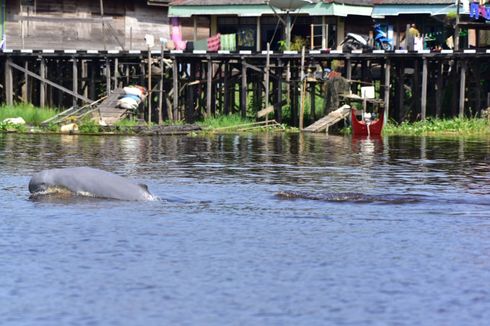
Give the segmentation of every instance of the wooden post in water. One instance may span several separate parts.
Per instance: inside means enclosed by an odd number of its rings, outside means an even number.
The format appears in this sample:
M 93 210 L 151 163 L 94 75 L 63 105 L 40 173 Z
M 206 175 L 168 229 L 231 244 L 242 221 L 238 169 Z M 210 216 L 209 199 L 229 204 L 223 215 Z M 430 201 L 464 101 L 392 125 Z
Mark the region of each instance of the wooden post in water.
M 164 55 L 164 49 L 163 44 L 164 43 L 160 42 L 160 76 L 159 91 L 159 95 L 158 116 L 158 123 L 160 126 L 163 122 L 163 93 L 164 73 L 164 69 L 165 69 L 163 57 Z
M 425 56 L 423 59 L 422 80 L 421 102 L 421 119 L 422 121 L 426 120 L 427 108 L 427 97 L 428 77 L 428 64 L 427 59 Z
M 40 107 L 45 107 L 46 105 L 46 83 L 43 81 L 41 81 L 40 84 Z M 46 77 L 46 62 L 45 58 L 41 56 L 40 61 L 40 74 L 41 78 L 45 79 Z
M 106 71 L 106 95 L 108 96 L 111 92 L 111 72 L 110 61 L 108 57 L 106 57 L 105 65 Z
M 278 59 L 277 64 L 276 72 L 277 78 L 276 99 L 275 116 L 275 120 L 279 123 L 282 123 L 282 107 L 283 95 L 282 91 L 283 83 L 283 63 L 281 59 Z
M 223 88 L 224 94 L 224 101 L 223 99 L 224 104 L 223 113 L 226 115 L 230 114 L 230 85 L 230 64 L 227 60 L 224 65 L 225 65 L 224 72 Z
M 399 122 L 400 121 L 401 121 L 404 116 L 404 100 L 405 96 L 404 81 L 404 68 L 405 70 L 404 64 L 400 59 L 397 66 L 397 91 L 398 103 L 397 107 L 398 111 L 396 116 Z
M 76 57 L 74 55 L 72 58 L 72 90 L 73 92 L 78 94 L 78 61 Z M 78 101 L 76 97 L 73 97 L 73 105 L 74 107 L 77 106 Z
M 173 59 L 173 109 L 172 118 L 175 122 L 176 121 L 178 116 L 179 96 L 179 72 L 177 59 L 175 56 Z
M 151 118 L 152 100 L 152 82 L 151 63 L 152 65 L 151 49 L 149 45 L 148 47 L 148 97 L 147 95 L 148 101 L 148 124 L 150 124 L 152 120 Z
M 466 82 L 466 61 L 463 61 L 461 64 L 460 88 L 459 93 L 459 117 L 462 118 L 464 117 L 465 94 Z
M 267 45 L 267 49 L 266 47 L 267 52 L 266 59 L 265 74 L 264 79 L 265 77 L 265 108 L 267 109 L 269 105 L 269 99 L 270 93 L 269 95 L 270 81 L 270 44 L 268 41 Z M 268 118 L 269 114 L 266 114 L 265 117 L 266 125 L 268 125 Z
M 118 88 L 119 84 L 119 58 L 115 57 L 117 58 L 114 58 L 114 84 L 113 88 L 114 90 Z
M 440 118 L 442 111 L 442 99 L 443 89 L 442 91 L 443 85 L 443 84 L 444 62 L 438 62 L 438 69 L 437 74 L 436 89 L 435 100 L 436 118 Z
M 299 126 L 299 130 L 303 130 L 304 126 L 304 108 L 305 102 L 306 80 L 304 72 L 305 58 L 305 48 L 303 45 L 302 49 L 300 73 L 300 104 Z
M 24 73 L 24 85 L 22 89 L 22 99 L 24 103 L 28 103 L 29 102 L 28 93 L 29 85 L 30 83 L 28 74 L 25 72 Z M 27 71 L 29 70 L 29 65 L 27 59 L 26 60 L 24 63 L 24 67 L 25 71 Z
M 418 59 L 414 59 L 416 60 L 413 60 L 414 64 L 414 75 L 412 93 L 412 98 L 411 103 L 410 103 L 414 113 L 414 118 L 418 117 L 416 116 L 420 114 L 421 114 L 421 103 L 420 98 L 421 100 L 420 73 L 420 63 Z
M 316 111 L 316 84 L 315 82 L 311 82 L 310 85 L 310 109 L 312 116 L 312 118 L 315 122 L 317 118 Z
M 384 86 L 384 119 L 383 123 L 385 126 L 389 118 L 390 95 L 391 75 L 390 77 L 391 69 L 391 64 L 390 59 L 386 59 L 385 65 Z
M 478 69 L 471 69 L 471 62 L 470 65 L 470 69 L 469 73 L 471 77 L 473 74 L 474 81 L 474 85 L 476 82 L 476 86 L 472 89 L 474 89 L 475 99 L 475 106 L 476 112 L 473 113 L 478 113 L 480 112 L 482 108 L 481 99 L 481 89 L 480 85 L 481 77 L 481 69 L 477 68 Z M 474 74 L 471 73 L 471 70 L 473 70 Z
M 240 101 L 240 105 L 241 115 L 244 119 L 246 117 L 247 107 L 247 72 L 246 61 L 244 57 L 241 58 L 242 62 L 242 67 L 241 84 Z
M 207 78 L 206 99 L 206 117 L 209 118 L 212 116 L 212 82 L 213 70 L 212 61 L 210 56 L 208 56 L 207 59 Z
M 13 105 L 13 75 L 12 68 L 9 64 L 13 61 L 8 57 L 7 57 L 5 65 L 5 83 L 6 103 L 8 105 Z

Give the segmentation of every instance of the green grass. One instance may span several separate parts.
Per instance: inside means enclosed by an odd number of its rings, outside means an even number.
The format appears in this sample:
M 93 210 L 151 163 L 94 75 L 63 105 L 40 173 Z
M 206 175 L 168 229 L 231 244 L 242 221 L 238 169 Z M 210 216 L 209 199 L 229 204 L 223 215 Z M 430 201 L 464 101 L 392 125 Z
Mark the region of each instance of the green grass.
M 490 134 L 490 125 L 489 120 L 485 119 L 475 118 L 470 119 L 466 118 L 438 119 L 428 119 L 425 121 L 419 121 L 411 123 L 409 122 L 403 122 L 399 124 L 391 122 L 387 123 L 383 130 L 383 134 L 390 135 L 423 135 L 438 134 L 442 135 L 447 134 L 468 135 L 481 134 Z
M 44 121 L 57 114 L 57 110 L 50 108 L 37 108 L 29 104 L 19 104 L 11 106 L 0 106 L 0 122 L 7 118 L 22 117 L 26 122 L 26 124 L 38 126 Z
M 249 119 L 242 118 L 238 113 L 233 115 L 224 115 L 216 117 L 212 117 L 204 119 L 204 120 L 196 123 L 204 129 L 209 129 L 232 128 L 241 125 L 254 122 L 253 120 Z

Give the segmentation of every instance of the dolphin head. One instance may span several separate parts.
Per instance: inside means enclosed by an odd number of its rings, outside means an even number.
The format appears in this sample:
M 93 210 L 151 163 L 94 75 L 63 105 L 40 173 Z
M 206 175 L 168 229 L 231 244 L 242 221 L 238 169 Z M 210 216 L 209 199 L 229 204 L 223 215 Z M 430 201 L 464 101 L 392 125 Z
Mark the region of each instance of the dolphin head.
M 48 170 L 44 170 L 32 176 L 32 177 L 29 183 L 29 191 L 32 193 L 37 193 L 46 192 L 51 185 L 52 185 L 50 181 L 50 174 Z

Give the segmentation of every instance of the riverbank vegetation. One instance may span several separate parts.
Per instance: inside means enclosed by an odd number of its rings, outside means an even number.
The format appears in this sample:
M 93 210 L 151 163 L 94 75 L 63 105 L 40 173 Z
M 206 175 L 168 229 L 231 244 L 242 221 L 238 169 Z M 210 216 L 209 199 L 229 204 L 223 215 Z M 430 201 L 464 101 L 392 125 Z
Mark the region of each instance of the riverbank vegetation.
M 15 118 L 19 117 L 23 118 L 25 122 L 29 125 L 38 126 L 44 121 L 53 116 L 57 114 L 57 110 L 52 108 L 37 108 L 29 104 L 16 104 L 18 105 L 6 106 L 0 106 L 0 121 L 3 121 L 8 118 Z
M 485 118 L 463 118 L 441 119 L 434 118 L 423 121 L 397 123 L 392 121 L 388 122 L 384 128 L 383 133 L 385 135 L 490 135 L 490 120 Z M 40 126 L 42 122 L 56 115 L 58 111 L 52 108 L 39 108 L 26 104 L 18 104 L 13 106 L 0 106 L 0 132 L 12 131 L 23 132 L 60 132 L 60 125 L 55 125 Z M 244 118 L 239 114 L 233 114 L 207 118 L 195 123 L 203 132 L 230 132 L 276 130 L 281 130 L 297 132 L 297 128 L 287 127 L 272 120 L 266 126 L 263 118 L 261 123 L 250 117 Z M 128 119 L 122 120 L 110 127 L 103 127 L 93 120 L 87 119 L 77 123 L 78 133 L 93 134 L 106 132 L 128 134 L 138 134 L 145 130 L 156 129 L 162 131 L 164 127 L 176 127 L 181 126 L 185 129 L 184 121 L 177 122 L 165 121 L 162 126 L 148 125 L 143 121 L 136 119 Z M 25 125 L 2 122 L 8 118 L 17 118 L 22 117 L 26 123 Z M 306 118 L 310 113 L 310 103 L 306 98 L 305 113 Z M 341 132 L 345 134 L 350 134 L 350 128 L 345 128 Z M 283 113 L 289 113 L 287 106 Z
M 399 124 L 392 122 L 387 123 L 383 131 L 383 135 L 447 135 L 451 134 L 456 135 L 477 135 L 490 134 L 490 120 L 482 118 L 462 118 L 440 119 L 433 118 L 435 119 L 428 119 L 424 121 L 408 122 L 403 122 Z

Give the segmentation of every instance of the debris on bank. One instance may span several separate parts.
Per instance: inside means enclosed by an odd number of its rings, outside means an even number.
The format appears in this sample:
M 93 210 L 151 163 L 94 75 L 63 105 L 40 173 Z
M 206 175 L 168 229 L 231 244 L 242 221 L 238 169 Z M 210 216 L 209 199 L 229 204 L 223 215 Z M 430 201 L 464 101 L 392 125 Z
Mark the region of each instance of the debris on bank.
M 129 133 L 139 135 L 183 135 L 195 132 L 201 131 L 201 127 L 197 125 L 193 124 L 187 124 L 183 125 L 159 125 L 147 126 L 143 125 L 135 126 L 104 126 L 100 127 L 102 133 Z

